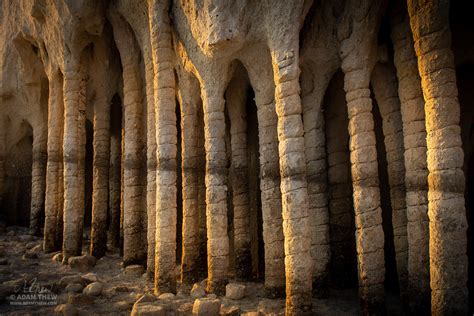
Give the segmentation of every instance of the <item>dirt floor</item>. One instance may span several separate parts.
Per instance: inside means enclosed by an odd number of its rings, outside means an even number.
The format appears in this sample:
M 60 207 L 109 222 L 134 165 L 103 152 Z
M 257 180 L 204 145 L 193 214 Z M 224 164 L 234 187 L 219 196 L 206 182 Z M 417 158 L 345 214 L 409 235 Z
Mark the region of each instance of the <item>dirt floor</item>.
M 139 314 L 150 311 L 146 305 L 159 306 L 160 315 L 192 315 L 193 305 L 197 296 L 205 295 L 201 298 L 220 299 L 220 315 L 284 315 L 284 300 L 270 300 L 263 297 L 264 289 L 262 283 L 245 283 L 245 295 L 243 299 L 235 300 L 204 293 L 198 290 L 204 289 L 202 281 L 191 292 L 191 286 L 180 286 L 177 295 L 166 294 L 158 298 L 152 295 L 153 284 L 147 280 L 142 267 L 122 268 L 121 257 L 117 251 L 110 251 L 91 268 L 82 272 L 54 260 L 58 257 L 58 253 L 44 254 L 41 249 L 42 240 L 27 234 L 26 228 L 16 227 L 6 227 L 2 225 L 0 231 L 0 315 L 44 315 L 54 313 L 68 315 L 129 315 L 133 310 Z M 360 314 L 357 289 L 351 290 L 330 290 L 327 299 L 313 299 L 313 313 L 320 315 L 355 315 Z M 134 305 L 140 298 L 142 303 Z M 87 253 L 86 245 L 82 253 Z

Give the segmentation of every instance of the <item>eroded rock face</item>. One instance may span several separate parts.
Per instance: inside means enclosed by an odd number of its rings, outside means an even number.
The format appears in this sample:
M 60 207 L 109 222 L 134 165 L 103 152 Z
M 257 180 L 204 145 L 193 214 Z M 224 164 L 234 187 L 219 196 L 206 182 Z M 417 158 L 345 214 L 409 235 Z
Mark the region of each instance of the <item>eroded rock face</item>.
M 60 285 L 69 292 L 69 303 L 58 307 L 56 313 L 71 314 L 78 312 L 68 304 L 83 305 L 102 295 L 102 280 L 90 270 L 107 266 L 109 251 L 119 249 L 123 264 L 119 276 L 133 283 L 146 272 L 147 280 L 153 282 L 152 291 L 166 306 L 153 302 L 136 302 L 133 314 L 163 313 L 181 308 L 189 312 L 191 301 L 176 307 L 172 303 L 189 294 L 194 298 L 195 313 L 219 313 L 221 296 L 242 302 L 263 290 L 268 298 L 286 298 L 286 315 L 301 315 L 315 313 L 313 296 L 327 297 L 329 287 L 358 287 L 364 313 L 384 312 L 385 287 L 400 289 L 400 300 L 415 313 L 466 314 L 468 309 L 468 271 L 472 270 L 472 230 L 465 214 L 472 209 L 472 160 L 474 112 L 470 106 L 474 99 L 470 92 L 472 69 L 466 66 L 474 62 L 472 31 L 463 15 L 463 4 L 438 0 L 381 1 L 239 0 L 56 1 L 2 1 L 0 11 L 0 205 L 2 221 L 28 226 L 28 235 L 25 229 L 0 227 L 0 233 L 27 245 L 18 250 L 25 263 L 35 265 L 48 252 L 59 269 L 72 269 L 91 273 L 63 278 Z M 238 283 L 260 278 L 264 283 L 264 289 L 247 288 Z M 106 291 L 109 295 L 130 291 L 128 286 Z M 7 273 L 11 260 L 0 257 L 0 263 Z M 282 314 L 281 300 L 262 305 L 275 306 Z M 116 305 L 127 310 L 135 300 Z M 177 296 L 180 283 L 189 286 Z M 39 246 L 34 236 L 42 236 L 44 242 Z

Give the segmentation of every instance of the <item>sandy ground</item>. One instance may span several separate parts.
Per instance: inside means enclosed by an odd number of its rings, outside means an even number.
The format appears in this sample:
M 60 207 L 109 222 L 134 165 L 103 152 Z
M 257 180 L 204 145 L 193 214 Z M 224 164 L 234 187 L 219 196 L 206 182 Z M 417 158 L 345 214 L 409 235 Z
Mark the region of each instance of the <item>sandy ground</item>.
M 191 315 L 195 298 L 190 296 L 191 286 L 180 286 L 177 295 L 168 300 L 161 300 L 151 295 L 153 286 L 140 271 L 128 271 L 122 267 L 120 255 L 117 251 L 109 251 L 105 257 L 97 261 L 96 265 L 87 271 L 81 272 L 53 260 L 55 254 L 44 254 L 41 249 L 41 239 L 28 235 L 26 228 L 14 227 L 3 227 L 0 238 L 0 315 L 48 315 L 60 312 L 72 315 L 130 315 L 135 302 L 148 292 L 148 297 L 156 301 L 152 304 L 163 304 L 175 312 L 167 312 L 166 315 Z M 221 304 L 221 315 L 225 307 L 238 307 L 240 315 L 271 315 L 284 315 L 284 300 L 268 300 L 263 297 L 264 289 L 262 283 L 245 283 L 245 298 L 238 300 L 231 300 L 224 297 L 219 297 Z M 329 299 L 313 299 L 313 312 L 318 315 L 360 315 L 357 289 L 352 290 L 329 290 Z M 94 295 L 83 293 L 83 288 L 91 283 L 90 277 L 97 278 L 103 289 Z M 82 253 L 87 253 L 87 246 L 85 246 Z M 15 305 L 24 302 L 28 305 Z M 211 293 L 207 297 L 215 297 Z M 47 306 L 37 304 L 52 304 Z M 69 293 L 74 290 L 78 293 Z

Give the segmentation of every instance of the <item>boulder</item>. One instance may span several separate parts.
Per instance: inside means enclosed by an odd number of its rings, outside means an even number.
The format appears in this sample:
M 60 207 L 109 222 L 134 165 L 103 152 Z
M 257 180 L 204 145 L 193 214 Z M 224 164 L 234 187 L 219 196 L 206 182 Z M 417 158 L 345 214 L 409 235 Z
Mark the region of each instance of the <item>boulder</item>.
M 131 316 L 167 316 L 170 314 L 169 313 L 165 307 L 163 306 L 151 303 L 142 303 L 138 304 L 134 304 L 132 309 Z
M 141 277 L 145 271 L 143 266 L 141 265 L 130 265 L 126 267 L 123 273 L 127 276 L 137 277 Z
M 193 311 L 193 315 L 204 316 L 215 316 L 219 315 L 221 303 L 219 299 L 207 298 L 199 298 L 194 301 L 193 308 L 192 313 Z
M 245 297 L 245 285 L 236 283 L 230 283 L 226 285 L 226 298 L 233 300 L 239 300 Z
M 67 285 L 65 290 L 66 290 L 67 293 L 81 293 L 83 289 L 83 285 L 79 283 L 71 283 Z
M 164 293 L 160 295 L 159 294 L 158 299 L 163 300 L 173 300 L 175 297 L 176 296 L 172 293 Z
M 90 296 L 99 296 L 102 292 L 103 285 L 99 282 L 94 282 L 90 284 L 85 288 L 84 287 L 83 293 Z
M 68 275 L 70 276 L 65 276 L 60 279 L 58 283 L 60 287 L 65 287 L 69 284 L 74 283 L 81 283 L 81 277 L 78 275 Z
M 91 272 L 81 276 L 81 278 L 86 284 L 94 282 L 98 282 L 99 280 L 98 276 L 94 273 Z
M 63 258 L 63 256 L 61 252 L 57 253 L 52 256 L 52 261 L 55 262 L 61 263 Z
M 205 288 L 203 287 L 201 283 L 195 283 L 192 288 L 190 294 L 191 297 L 194 298 L 201 298 L 205 296 L 206 294 Z
M 83 256 L 78 256 L 69 258 L 68 263 L 71 268 L 78 270 L 82 272 L 86 272 L 93 268 L 94 267 L 96 263 L 96 259 L 94 256 L 86 255 L 81 255 Z

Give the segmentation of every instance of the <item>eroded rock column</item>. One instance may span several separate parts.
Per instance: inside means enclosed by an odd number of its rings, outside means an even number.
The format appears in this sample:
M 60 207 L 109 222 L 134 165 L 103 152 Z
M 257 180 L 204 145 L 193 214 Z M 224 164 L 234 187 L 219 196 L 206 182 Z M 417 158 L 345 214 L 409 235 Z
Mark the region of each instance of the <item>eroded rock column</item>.
M 198 82 L 190 78 L 190 74 L 186 74 L 181 68 L 179 76 L 179 91 L 178 95 L 181 109 L 182 169 L 183 224 L 182 235 L 181 283 L 192 283 L 198 281 L 200 236 L 199 235 L 199 201 L 198 197 L 199 185 L 199 170 L 198 131 L 199 128 L 198 123 L 197 108 L 201 105 L 199 101 L 200 94 Z
M 176 183 L 177 179 L 176 171 L 177 145 L 176 111 L 175 94 L 175 80 L 173 68 L 173 52 L 171 42 L 170 20 L 168 14 L 168 1 L 149 0 L 149 7 L 150 17 L 149 21 L 154 73 L 154 90 L 157 150 L 156 155 L 157 164 L 156 183 L 156 234 L 155 257 L 155 293 L 176 292 L 176 278 L 175 274 L 176 258 L 177 193 Z
M 453 56 L 451 49 L 451 35 L 449 27 L 449 1 L 441 0 L 421 1 L 411 0 L 407 3 L 416 54 L 418 58 L 418 67 L 425 104 L 426 128 L 427 134 L 428 198 L 430 270 L 431 300 L 431 310 L 434 315 L 462 315 L 468 313 L 468 292 L 466 284 L 468 276 L 467 241 L 467 225 L 464 194 L 465 180 L 462 169 L 464 155 L 462 147 L 460 122 L 460 110 Z
M 84 210 L 84 178 L 86 134 L 85 126 L 86 94 L 86 81 L 83 66 L 73 57 L 64 57 L 72 60 L 66 60 L 64 75 L 63 89 L 64 97 L 64 127 L 63 150 L 64 174 L 63 243 L 63 262 L 66 263 L 70 257 L 80 255 L 81 251 Z
M 226 129 L 224 109 L 225 103 L 223 96 L 224 93 L 222 83 L 217 81 L 207 82 L 201 86 L 201 94 L 203 103 L 204 115 L 204 129 L 206 157 L 206 176 L 205 174 L 206 192 L 207 245 L 208 259 L 208 278 L 207 291 L 223 295 L 227 281 L 227 273 L 229 261 L 229 241 L 227 233 L 227 162 L 225 140 L 225 133 Z
M 40 229 L 45 203 L 46 178 L 47 158 L 47 122 L 45 122 L 34 131 L 33 140 L 33 152 L 32 175 L 31 198 L 30 221 L 30 233 L 36 236 L 40 236 Z
M 303 119 L 305 131 L 304 135 L 305 139 L 308 190 L 309 202 L 309 208 L 311 223 L 311 254 L 313 261 L 313 270 L 312 274 L 313 284 L 313 290 L 322 291 L 327 286 L 328 268 L 331 256 L 329 229 L 329 221 L 328 198 L 327 192 L 328 188 L 328 182 L 326 160 L 326 144 L 324 122 L 324 116 L 320 109 L 324 92 L 321 88 L 314 88 L 321 91 L 313 92 L 314 94 L 308 95 L 302 99 L 304 112 Z
M 298 56 L 298 45 L 292 45 L 286 46 L 282 42 L 282 46 L 271 52 L 274 73 L 275 89 L 276 112 L 278 117 L 278 123 L 277 127 L 279 144 L 279 155 L 281 182 L 283 229 L 284 237 L 286 284 L 286 315 L 311 314 L 312 278 L 311 242 L 311 230 L 308 210 L 309 206 L 306 177 L 306 164 L 303 121 L 301 117 L 302 111 L 300 95 Z
M 148 278 L 153 280 L 155 269 L 155 253 L 156 223 L 156 152 L 157 148 L 156 145 L 155 116 L 154 93 L 154 80 L 153 63 L 149 46 L 145 52 L 145 75 L 146 79 L 147 117 L 147 169 L 147 191 L 146 196 L 147 218 L 147 267 L 146 269 Z
M 250 224 L 249 188 L 248 167 L 247 130 L 246 114 L 245 109 L 248 85 L 243 78 L 235 77 L 230 83 L 225 95 L 226 99 L 226 104 L 230 122 L 231 166 L 229 180 L 232 190 L 233 218 L 234 240 L 235 274 L 237 279 L 247 279 L 251 277 L 252 273 L 251 239 Z
M 62 172 L 62 158 L 63 108 L 63 87 L 62 76 L 58 73 L 51 75 L 49 79 L 48 117 L 47 163 L 46 178 L 45 209 L 44 238 L 43 248 L 46 254 L 60 249 L 61 244 L 57 244 L 58 213 L 62 213 L 63 195 L 63 183 L 60 176 Z
M 124 134 L 122 139 L 123 145 L 122 157 L 123 177 L 123 257 L 124 266 L 143 263 L 146 256 L 146 244 L 142 239 L 144 235 L 142 222 L 144 215 L 142 199 L 144 194 L 142 176 L 141 155 L 143 151 L 142 128 L 143 106 L 142 85 L 139 64 L 139 57 L 141 53 L 134 41 L 133 33 L 127 23 L 118 16 L 112 16 L 112 21 L 115 41 L 119 50 L 122 63 L 123 91 L 124 99 L 123 103 L 124 111 Z
M 380 205 L 380 197 L 378 173 L 376 142 L 374 130 L 374 123 L 372 113 L 372 103 L 369 86 L 370 72 L 369 68 L 347 67 L 343 62 L 344 80 L 344 87 L 348 110 L 351 159 L 351 169 L 353 185 L 353 194 L 356 230 L 356 243 L 358 259 L 359 283 L 359 293 L 363 309 L 367 312 L 371 312 L 380 308 L 384 300 L 384 278 L 385 274 L 384 251 L 384 234 L 382 226 L 382 211 Z
M 407 225 L 405 185 L 405 178 L 403 128 L 402 119 L 400 109 L 400 102 L 398 96 L 398 83 L 394 68 L 392 64 L 379 64 L 373 69 L 371 84 L 372 82 L 373 91 L 383 120 L 382 124 L 386 154 L 388 178 L 390 189 L 394 243 L 399 284 L 402 298 L 406 297 L 407 284 L 408 280 L 408 252 Z
M 403 124 L 405 172 L 407 225 L 408 247 L 408 280 L 407 297 L 410 305 L 413 310 L 423 309 L 428 311 L 430 306 L 429 263 L 429 239 L 428 202 L 427 197 L 428 185 L 426 135 L 424 104 L 417 64 L 417 58 L 415 54 L 406 6 L 402 6 L 399 13 L 393 17 L 391 34 L 394 50 L 394 59 L 398 80 L 398 93 L 400 100 L 400 106 Z
M 109 177 L 109 211 L 110 221 L 109 230 L 110 242 L 112 247 L 118 248 L 120 244 L 120 224 L 121 202 L 121 142 L 122 144 L 121 136 L 122 132 L 121 127 L 121 113 L 116 113 L 112 112 L 111 115 L 110 148 Z M 116 107 L 111 109 L 116 110 Z
M 91 242 L 90 253 L 97 258 L 104 257 L 107 247 L 107 226 L 108 191 L 109 173 L 109 161 L 110 133 L 110 112 L 109 103 L 104 94 L 99 93 L 94 105 L 93 132 L 93 177 L 92 210 L 91 235 Z

